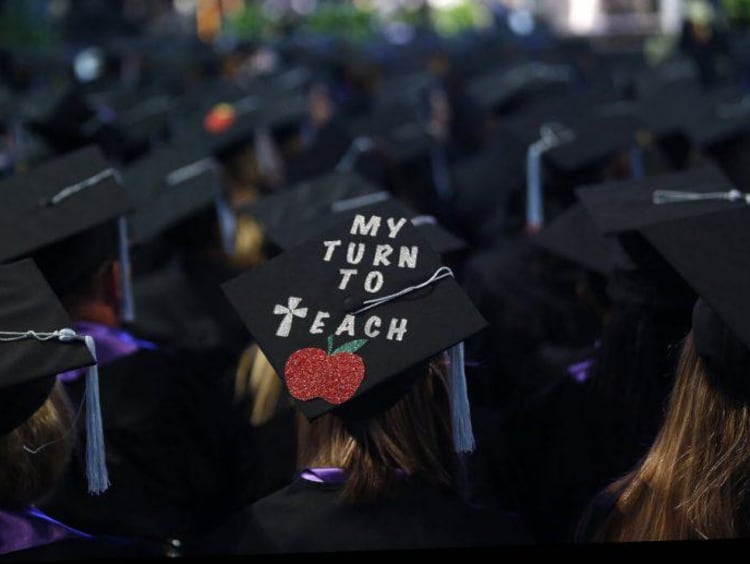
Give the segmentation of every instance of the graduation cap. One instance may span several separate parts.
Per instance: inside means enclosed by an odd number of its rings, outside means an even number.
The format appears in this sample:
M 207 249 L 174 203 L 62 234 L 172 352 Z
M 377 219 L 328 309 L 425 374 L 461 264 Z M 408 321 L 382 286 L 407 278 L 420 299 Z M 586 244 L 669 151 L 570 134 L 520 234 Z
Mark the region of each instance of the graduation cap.
M 72 324 L 63 307 L 32 260 L 26 259 L 0 266 L 0 387 L 0 435 L 7 434 L 27 420 L 44 404 L 55 384 L 57 374 L 83 367 L 89 367 L 86 378 L 87 473 L 90 493 L 101 493 L 108 488 L 107 470 L 104 461 L 104 447 L 98 391 L 98 378 L 94 340 L 89 336 L 79 335 L 71 328 Z M 28 445 L 29 449 L 41 449 L 48 445 Z
M 733 195 L 738 193 L 725 177 L 713 166 L 676 173 L 656 176 L 635 182 L 614 182 L 577 189 L 578 198 L 593 218 L 602 233 L 616 236 L 622 248 L 642 277 L 646 279 L 656 303 L 669 307 L 683 308 L 694 297 L 675 271 L 656 250 L 645 235 L 647 228 L 679 218 L 708 214 L 737 207 L 739 202 L 731 199 Z
M 373 110 L 370 114 L 352 121 L 348 127 L 350 132 L 358 139 L 369 139 L 374 147 L 378 147 L 400 164 L 412 161 L 429 153 L 434 144 L 434 140 L 418 110 L 414 105 L 402 103 L 394 106 L 381 106 Z
M 690 118 L 685 120 L 686 130 L 691 140 L 699 148 L 709 148 L 720 143 L 733 140 L 750 132 L 750 95 L 736 89 L 730 88 L 715 91 L 708 94 L 704 99 L 704 103 L 696 108 L 694 107 L 690 114 Z
M 688 215 L 699 215 L 734 207 L 738 204 L 726 198 L 716 198 L 711 195 L 717 193 L 727 193 L 735 188 L 716 167 L 708 166 L 683 172 L 653 176 L 639 181 L 616 181 L 581 187 L 576 190 L 578 198 L 594 219 L 600 231 L 606 234 L 614 234 L 629 231 L 637 231 L 649 225 Z M 701 200 L 691 205 L 677 203 L 673 205 L 654 205 L 654 198 L 667 200 L 674 199 L 679 203 L 681 192 L 709 195 L 705 200 L 695 196 L 687 196 Z
M 215 205 L 219 191 L 216 164 L 212 158 L 207 156 L 207 149 L 197 140 L 184 139 L 177 143 L 160 148 L 132 164 L 123 170 L 123 182 L 135 208 L 129 219 L 131 242 L 137 244 L 148 241 L 177 223 L 204 208 Z
M 520 64 L 510 69 L 503 68 L 488 72 L 473 79 L 469 87 L 470 92 L 483 107 L 502 110 L 515 103 L 526 101 L 530 98 L 539 95 L 547 96 L 565 90 L 569 87 L 572 77 L 572 71 L 567 65 L 549 64 L 536 61 Z
M 355 173 L 336 172 L 265 197 L 247 207 L 245 211 L 258 220 L 266 238 L 282 249 L 294 247 L 323 232 L 332 225 L 358 213 L 368 212 L 382 215 L 408 217 L 438 253 L 446 254 L 466 248 L 466 243 L 441 226 L 433 216 L 419 214 L 392 197 L 390 193 L 379 188 Z
M 536 113 L 526 118 L 525 132 L 532 131 L 528 125 L 542 123 L 538 128 L 538 138 L 529 144 L 527 154 L 527 224 L 534 229 L 538 229 L 544 222 L 541 160 L 551 164 L 561 171 L 571 173 L 597 165 L 621 151 L 632 149 L 636 144 L 636 135 L 641 126 L 632 106 L 625 104 L 609 104 L 598 107 L 582 116 L 571 114 L 569 110 L 551 113 L 545 110 Z
M 610 276 L 614 268 L 612 248 L 613 241 L 607 240 L 598 229 L 596 224 L 583 205 L 579 203 L 569 208 L 548 225 L 532 240 L 534 244 L 556 255 L 583 266 L 606 277 Z
M 129 261 L 125 215 L 131 209 L 131 205 L 120 183 L 118 174 L 106 161 L 97 147 L 87 147 L 46 163 L 26 173 L 11 177 L 0 183 L 0 263 L 32 255 L 59 296 L 73 289 L 105 261 L 119 255 L 123 277 L 123 319 L 132 319 L 132 303 L 129 294 Z
M 693 337 L 696 350 L 708 368 L 709 377 L 731 396 L 743 401 L 750 401 L 750 303 L 746 296 L 750 277 L 750 195 L 734 190 L 710 193 L 688 190 L 656 207 L 672 210 L 664 213 L 663 221 L 651 223 L 643 228 L 643 234 L 694 290 L 701 297 L 694 306 L 692 319 Z M 721 204 L 717 210 L 711 203 Z
M 435 252 L 406 217 L 383 217 L 364 211 L 350 220 L 337 224 L 323 235 L 290 250 L 224 284 L 226 294 L 304 414 L 311 419 L 333 410 L 352 417 L 372 411 L 382 394 L 399 387 L 405 393 L 405 371 L 448 349 L 452 357 L 451 391 L 454 420 L 454 440 L 457 451 L 473 450 L 461 343 L 487 324 Z

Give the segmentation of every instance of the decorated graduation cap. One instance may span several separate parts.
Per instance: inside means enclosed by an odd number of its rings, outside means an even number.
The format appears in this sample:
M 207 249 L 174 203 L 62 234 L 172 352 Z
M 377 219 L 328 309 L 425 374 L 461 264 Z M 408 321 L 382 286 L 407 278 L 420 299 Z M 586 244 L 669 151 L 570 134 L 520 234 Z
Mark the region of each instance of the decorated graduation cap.
M 655 195 L 656 207 L 671 209 L 662 222 L 654 222 L 643 228 L 643 234 L 695 291 L 700 297 L 694 306 L 692 320 L 693 337 L 696 350 L 707 366 L 716 383 L 733 396 L 743 401 L 750 400 L 750 304 L 747 298 L 747 289 L 750 282 L 750 195 L 735 190 L 723 191 L 720 185 L 712 192 L 685 189 L 671 195 L 668 200 Z M 721 203 L 720 209 L 710 208 L 709 202 Z
M 0 263 L 31 255 L 59 297 L 74 289 L 106 261 L 119 255 L 122 273 L 123 297 L 121 316 L 128 321 L 133 319 L 132 300 L 130 293 L 130 278 L 126 214 L 132 207 L 119 180 L 119 175 L 107 162 L 98 148 L 90 146 L 48 162 L 26 173 L 11 177 L 0 183 Z
M 229 247 L 234 238 L 233 221 L 219 184 L 217 164 L 198 139 L 184 139 L 179 142 L 159 149 L 132 164 L 123 171 L 123 182 L 135 207 L 129 223 L 132 243 L 138 244 L 149 240 L 185 219 L 207 207 L 216 206 L 225 245 Z
M 24 259 L 13 263 L 0 265 L 0 377 L 0 435 L 7 434 L 27 420 L 45 403 L 55 385 L 57 373 L 88 366 L 86 381 L 86 430 L 87 434 L 86 457 L 90 493 L 101 493 L 108 488 L 107 469 L 104 460 L 104 444 L 99 401 L 95 344 L 90 336 L 80 335 L 70 328 L 72 324 L 63 307 L 32 260 Z M 24 445 L 33 452 L 48 445 Z
M 370 409 L 384 391 L 404 384 L 405 371 L 451 348 L 451 389 L 456 450 L 471 451 L 473 445 L 463 364 L 463 341 L 483 328 L 487 324 L 435 252 L 405 216 L 381 216 L 364 211 L 340 223 L 321 235 L 224 284 L 225 292 L 305 415 L 312 419 L 337 408 L 347 413 Z
M 200 127 L 211 150 L 217 154 L 223 154 L 239 144 L 251 141 L 258 130 L 271 131 L 292 126 L 302 121 L 307 111 L 307 103 L 305 97 L 298 93 L 272 93 L 238 93 L 220 98 L 213 96 L 213 102 L 202 107 L 198 116 L 192 118 Z
M 263 198 L 249 206 L 247 211 L 259 221 L 267 239 L 282 249 L 288 249 L 324 232 L 328 227 L 349 217 L 365 211 L 393 216 L 407 216 L 435 250 L 444 255 L 465 248 L 465 242 L 441 226 L 433 216 L 419 214 L 392 197 L 390 193 L 381 189 L 355 173 L 347 172 L 335 172 Z

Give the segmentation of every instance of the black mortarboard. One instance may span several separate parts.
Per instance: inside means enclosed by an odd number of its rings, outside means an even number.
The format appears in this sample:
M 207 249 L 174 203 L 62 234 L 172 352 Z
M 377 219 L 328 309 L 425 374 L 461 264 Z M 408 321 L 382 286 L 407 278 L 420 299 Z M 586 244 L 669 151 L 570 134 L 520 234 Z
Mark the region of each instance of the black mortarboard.
M 689 115 L 689 119 L 685 119 L 686 129 L 691 140 L 697 147 L 708 148 L 750 133 L 750 95 L 737 89 L 727 88 L 708 93 L 702 105 L 693 106 Z
M 705 167 L 682 172 L 648 177 L 639 181 L 618 181 L 603 183 L 598 185 L 578 188 L 576 192 L 582 203 L 603 233 L 614 234 L 629 231 L 638 231 L 646 226 L 689 215 L 698 215 L 730 208 L 736 205 L 726 200 L 712 199 L 690 204 L 654 205 L 653 200 L 655 191 L 686 191 L 692 193 L 726 192 L 734 188 L 722 173 L 714 167 Z
M 693 310 L 693 334 L 696 350 L 708 367 L 710 376 L 723 389 L 739 400 L 750 401 L 750 303 L 746 297 L 750 274 L 750 197 L 737 191 L 738 198 L 732 202 L 720 201 L 725 209 L 699 213 L 700 208 L 705 209 L 706 201 L 684 201 L 660 205 L 674 209 L 667 220 L 649 225 L 643 229 L 643 234 L 696 292 L 700 297 Z
M 135 209 L 129 220 L 131 241 L 136 244 L 143 243 L 204 208 L 215 204 L 218 192 L 218 184 L 216 166 L 212 158 L 207 156 L 207 150 L 196 140 L 183 140 L 178 143 L 160 148 L 143 158 L 133 163 L 123 171 L 123 182 Z
M 491 71 L 472 80 L 470 87 L 470 92 L 483 107 L 501 110 L 519 102 L 523 102 L 538 95 L 547 96 L 566 90 L 569 86 L 572 76 L 571 70 L 568 66 L 548 64 L 537 61 L 522 63 L 512 68 Z
M 87 147 L 44 164 L 26 173 L 12 177 L 0 183 L 0 262 L 32 255 L 48 281 L 60 296 L 66 293 L 109 258 L 116 258 L 118 251 L 118 240 L 124 240 L 118 220 L 132 208 L 116 172 L 109 165 L 97 147 Z
M 601 232 L 616 236 L 627 257 L 635 265 L 639 278 L 645 281 L 647 287 L 637 291 L 642 295 L 648 294 L 654 300 L 652 304 L 682 310 L 694 301 L 694 294 L 682 281 L 678 274 L 651 244 L 645 234 L 647 228 L 679 218 L 716 212 L 739 205 L 727 199 L 715 198 L 715 194 L 726 194 L 734 188 L 719 171 L 711 166 L 678 173 L 654 176 L 640 181 L 626 181 L 606 183 L 596 186 L 578 188 L 577 194 L 581 202 L 594 219 Z
M 87 366 L 85 399 L 86 407 L 85 427 L 87 436 L 86 451 L 86 470 L 89 483 L 89 492 L 97 494 L 106 490 L 109 485 L 104 446 L 95 345 L 92 337 L 78 334 L 71 327 L 72 323 L 61 304 L 37 267 L 30 258 L 0 266 L 0 344 L 3 349 L 0 362 L 0 435 L 6 434 L 31 417 L 46 401 L 60 373 Z M 30 445 L 30 449 L 41 449 L 48 445 Z
M 349 125 L 349 130 L 354 136 L 369 138 L 381 149 L 398 163 L 402 164 L 428 154 L 434 143 L 433 137 L 428 130 L 427 125 L 421 117 L 417 108 L 410 104 L 401 104 L 390 106 L 379 106 L 369 114 L 353 121 Z
M 212 151 L 217 154 L 221 154 L 242 143 L 250 141 L 257 129 L 262 128 L 271 131 L 291 127 L 301 122 L 307 114 L 307 101 L 303 94 L 297 93 L 274 93 L 268 94 L 246 93 L 236 94 L 224 97 L 212 96 L 214 103 L 202 107 L 199 114 L 190 118 L 195 128 L 204 135 Z
M 562 143 L 548 150 L 545 154 L 545 159 L 564 171 L 574 171 L 601 162 L 623 150 L 627 151 L 636 144 L 636 133 L 643 126 L 633 111 L 625 106 L 621 106 L 622 111 L 610 111 L 613 105 L 597 108 L 592 114 L 581 119 L 562 120 L 563 125 L 575 135 L 571 141 Z
M 435 252 L 406 217 L 381 217 L 365 212 L 332 228 L 322 236 L 286 252 L 223 285 L 227 295 L 263 351 L 307 417 L 314 418 L 337 408 L 354 416 L 371 410 L 379 391 L 404 383 L 405 370 L 461 343 L 487 324 Z M 453 372 L 452 379 L 454 421 L 465 422 L 468 408 L 463 374 Z M 458 450 L 471 450 L 473 441 L 454 426 L 454 439 Z M 451 370 L 462 370 L 463 362 L 456 353 Z
M 581 204 L 575 204 L 556 218 L 531 240 L 535 244 L 556 255 L 564 258 L 605 276 L 609 276 L 614 268 L 612 250 L 613 241 L 606 240 L 597 228 L 596 223 Z
M 92 365 L 95 361 L 84 342 L 77 340 L 65 341 L 52 333 L 72 326 L 71 320 L 32 260 L 27 259 L 0 266 L 0 344 L 3 352 L 0 358 L 0 435 L 9 432 L 31 416 L 44 402 L 52 390 L 57 374 L 81 367 Z M 40 338 L 34 338 L 32 334 L 24 335 L 31 330 Z
M 431 216 L 420 215 L 385 191 L 355 173 L 335 172 L 265 197 L 247 207 L 246 211 L 258 221 L 267 239 L 282 249 L 294 247 L 323 232 L 330 226 L 355 214 L 365 212 L 408 217 L 435 250 L 444 255 L 465 248 L 466 243 L 445 229 Z

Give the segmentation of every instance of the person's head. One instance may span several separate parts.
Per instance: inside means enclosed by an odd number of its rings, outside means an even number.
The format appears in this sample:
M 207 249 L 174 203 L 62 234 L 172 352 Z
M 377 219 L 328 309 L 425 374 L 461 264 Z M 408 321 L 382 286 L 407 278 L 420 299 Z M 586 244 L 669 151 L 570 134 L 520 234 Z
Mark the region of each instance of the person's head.
M 123 249 L 121 245 L 122 219 L 133 209 L 117 172 L 112 167 L 97 146 L 89 146 L 44 163 L 25 173 L 12 176 L 0 183 L 0 190 L 5 204 L 0 211 L 0 260 L 7 261 L 23 258 L 33 258 L 57 297 L 62 300 L 77 320 L 86 318 L 79 315 L 82 307 L 95 303 L 102 305 L 103 319 L 88 319 L 113 324 L 118 320 L 120 289 L 118 260 Z
M 75 422 L 63 387 L 59 384 L 57 375 L 91 366 L 97 362 L 93 339 L 72 329 L 72 320 L 32 259 L 25 259 L 0 266 L 0 415 L 0 507 L 21 507 L 36 503 L 53 488 L 64 469 L 70 454 Z M 87 405 L 85 418 L 87 463 L 90 492 L 99 493 L 107 489 L 107 472 L 105 464 L 99 402 L 96 394 L 87 394 Z M 96 371 L 87 372 L 87 385 L 96 384 Z
M 118 257 L 118 230 L 115 222 L 109 222 L 100 226 L 72 236 L 47 246 L 35 252 L 33 258 L 70 315 L 75 320 L 97 321 L 110 325 L 117 325 L 123 293 L 120 272 L 120 263 Z
M 299 464 L 304 467 L 341 467 L 349 477 L 342 495 L 351 500 L 364 500 L 391 491 L 389 481 L 402 473 L 432 485 L 451 486 L 451 452 L 468 453 L 475 449 L 464 369 L 464 342 L 486 326 L 486 322 L 459 285 L 441 257 L 403 212 L 391 213 L 371 206 L 336 222 L 325 231 L 291 247 L 261 265 L 224 284 L 223 289 L 308 422 L 301 421 Z M 370 271 L 370 251 L 379 270 Z
M 746 530 L 747 485 L 750 480 L 750 406 L 723 391 L 716 383 L 705 363 L 697 353 L 692 332 L 685 341 L 678 366 L 675 383 L 667 408 L 663 425 L 651 449 L 633 473 L 611 486 L 612 491 L 622 491 L 615 510 L 598 534 L 599 540 L 612 541 L 677 540 L 737 537 Z
M 315 128 L 322 128 L 333 118 L 335 111 L 335 104 L 332 97 L 330 87 L 324 80 L 318 80 L 311 84 L 308 90 L 307 95 L 308 105 L 310 118 Z
M 395 471 L 400 470 L 410 477 L 443 488 L 453 488 L 454 454 L 452 448 L 450 409 L 446 375 L 446 362 L 443 357 L 437 357 L 428 363 L 421 363 L 404 375 L 404 381 L 387 385 L 382 399 L 374 410 L 370 398 L 365 413 L 355 403 L 342 410 L 335 410 L 309 422 L 300 412 L 298 420 L 298 464 L 300 469 L 314 467 L 339 467 L 347 473 L 347 480 L 341 495 L 347 501 L 363 501 L 386 495 L 397 478 Z
M 53 490 L 64 471 L 70 457 L 73 445 L 73 435 L 69 432 L 73 424 L 73 412 L 68 398 L 61 384 L 57 383 L 44 403 L 32 416 L 16 427 L 0 436 L 0 507 L 22 508 L 40 501 Z M 33 451 L 44 445 L 37 453 Z

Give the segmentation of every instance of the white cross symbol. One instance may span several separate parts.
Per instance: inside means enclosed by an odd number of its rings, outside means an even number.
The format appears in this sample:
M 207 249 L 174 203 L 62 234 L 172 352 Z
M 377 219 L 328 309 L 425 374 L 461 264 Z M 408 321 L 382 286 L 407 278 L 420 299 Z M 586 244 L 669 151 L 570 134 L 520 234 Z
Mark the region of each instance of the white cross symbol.
M 290 332 L 293 319 L 293 317 L 305 318 L 307 316 L 308 308 L 298 308 L 302 300 L 301 298 L 295 297 L 288 297 L 288 304 L 286 307 L 279 304 L 275 305 L 273 313 L 277 315 L 285 315 L 282 320 L 276 333 L 277 336 L 282 337 L 288 337 Z

